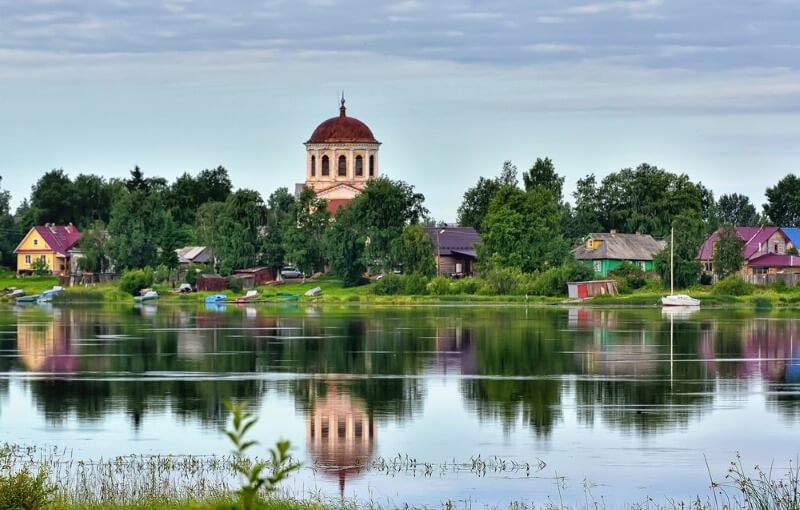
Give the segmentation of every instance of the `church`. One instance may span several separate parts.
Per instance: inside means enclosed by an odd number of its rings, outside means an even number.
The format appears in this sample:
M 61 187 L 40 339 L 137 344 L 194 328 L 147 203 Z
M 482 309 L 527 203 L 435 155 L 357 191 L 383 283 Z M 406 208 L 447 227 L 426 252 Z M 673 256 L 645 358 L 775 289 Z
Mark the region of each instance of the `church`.
M 296 184 L 296 196 L 306 186 L 314 190 L 319 198 L 325 199 L 332 216 L 341 207 L 348 203 L 363 190 L 368 180 L 379 177 L 379 149 L 381 144 L 375 137 L 370 129 L 364 122 L 347 115 L 344 96 L 342 97 L 338 116 L 325 120 L 315 129 L 306 143 L 306 175 L 305 182 Z

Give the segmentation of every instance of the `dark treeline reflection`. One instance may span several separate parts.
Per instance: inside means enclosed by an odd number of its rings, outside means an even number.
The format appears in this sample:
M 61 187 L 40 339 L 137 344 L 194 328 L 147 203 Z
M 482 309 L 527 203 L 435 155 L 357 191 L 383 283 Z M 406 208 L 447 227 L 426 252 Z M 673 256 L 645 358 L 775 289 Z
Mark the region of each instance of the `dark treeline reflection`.
M 344 307 L 148 307 L 140 308 L 7 308 L 0 316 L 0 371 L 13 374 L 0 380 L 0 396 L 8 390 L 8 378 L 23 376 L 37 407 L 54 424 L 73 415 L 84 421 L 99 420 L 112 411 L 124 411 L 136 427 L 147 413 L 168 412 L 215 427 L 225 416 L 225 400 L 247 400 L 257 405 L 269 387 L 292 397 L 298 410 L 308 417 L 308 446 L 325 464 L 341 452 L 320 437 L 339 432 L 353 451 L 371 454 L 379 422 L 413 420 L 425 400 L 427 381 L 449 375 L 459 376 L 460 393 L 468 409 L 482 421 L 497 423 L 507 431 L 520 425 L 546 438 L 572 408 L 583 426 L 602 425 L 643 434 L 683 425 L 710 409 L 718 393 L 743 391 L 763 383 L 769 408 L 793 420 L 800 418 L 800 353 L 798 323 L 776 311 L 767 317 L 748 312 L 701 311 L 670 318 L 658 310 L 537 309 L 488 307 L 372 308 Z

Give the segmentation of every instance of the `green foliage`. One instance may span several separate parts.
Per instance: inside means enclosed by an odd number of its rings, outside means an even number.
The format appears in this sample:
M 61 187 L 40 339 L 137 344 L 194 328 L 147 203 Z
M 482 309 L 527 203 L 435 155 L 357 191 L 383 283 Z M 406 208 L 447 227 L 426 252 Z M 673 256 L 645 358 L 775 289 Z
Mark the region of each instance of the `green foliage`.
M 16 258 L 14 252 L 16 246 L 23 234 L 17 226 L 11 213 L 10 206 L 11 196 L 9 191 L 0 189 L 0 266 L 11 267 L 15 264 Z M 0 184 L 2 181 L 2 177 L 0 177 Z
M 738 272 L 741 268 L 744 262 L 742 251 L 744 246 L 744 242 L 738 235 L 735 229 L 732 225 L 724 225 L 721 230 L 719 236 L 713 255 L 713 264 L 715 274 L 721 279 Z
M 752 299 L 752 303 L 755 308 L 761 310 L 767 310 L 772 308 L 772 302 L 769 297 L 761 296 L 757 296 Z
M 764 213 L 773 225 L 782 226 L 793 226 L 800 225 L 800 199 L 800 178 L 792 174 L 788 174 L 778 182 L 775 186 L 767 188 L 766 192 L 767 202 L 764 206 Z
M 175 224 L 168 212 L 166 212 L 162 199 L 157 195 L 137 191 L 130 193 L 123 193 L 118 199 L 113 207 L 108 228 L 109 239 L 106 245 L 108 255 L 113 264 L 118 270 L 143 268 L 148 266 L 153 267 L 168 260 L 159 260 L 159 252 L 167 252 L 175 249 L 178 242 Z
M 213 268 L 206 265 L 198 264 L 192 264 L 187 267 L 185 278 L 185 282 L 190 284 L 193 288 L 196 284 L 196 280 L 198 275 L 205 273 L 209 273 L 213 272 Z
M 288 212 L 283 222 L 283 243 L 285 251 L 285 257 L 289 262 L 294 263 L 304 274 L 310 274 L 323 269 L 325 256 L 324 249 L 324 236 L 330 222 L 330 217 L 325 200 L 319 199 L 311 188 L 305 187 L 295 202 L 289 206 Z
M 625 290 L 635 290 L 644 287 L 647 282 L 644 271 L 638 266 L 626 261 L 617 268 L 609 273 L 613 277 L 617 280 L 620 287 L 620 291 Z
M 370 291 L 376 295 L 396 295 L 403 294 L 405 289 L 403 278 L 401 276 L 389 273 L 384 275 L 370 286 Z
M 734 276 L 730 276 L 718 281 L 712 290 L 712 294 L 719 295 L 742 296 L 749 295 L 754 292 L 754 286 L 739 278 Z
M 355 216 L 349 207 L 345 207 L 337 213 L 336 221 L 332 223 L 325 234 L 324 243 L 331 272 L 341 278 L 345 287 L 352 287 L 364 283 L 364 274 L 366 270 L 366 265 L 364 261 L 364 253 L 366 240 L 356 222 Z
M 426 276 L 433 276 L 436 271 L 434 253 L 435 249 L 434 244 L 421 225 L 417 224 L 407 226 L 403 229 L 400 237 L 396 239 L 393 245 L 394 259 L 397 265 L 402 268 L 403 272 L 407 274 L 416 274 Z
M 576 220 L 584 234 L 593 231 L 607 231 L 614 227 L 623 232 L 643 232 L 659 237 L 666 237 L 676 217 L 681 214 L 696 214 L 704 226 L 705 233 L 716 227 L 716 205 L 710 192 L 703 185 L 692 183 L 686 174 L 674 174 L 643 162 L 635 169 L 627 168 L 606 176 L 598 187 L 593 175 L 579 181 L 574 195 L 576 207 L 575 214 Z
M 745 195 L 733 193 L 735 194 L 720 195 L 717 205 L 720 223 L 741 227 L 754 227 L 762 224 L 762 220 L 756 209 L 750 201 L 749 197 Z
M 518 294 L 522 287 L 528 286 L 524 280 L 522 271 L 516 267 L 504 267 L 494 266 L 483 273 L 482 277 L 484 284 L 481 290 L 483 293 L 491 295 L 509 295 Z
M 299 468 L 300 464 L 292 460 L 289 454 L 290 445 L 289 441 L 278 441 L 273 449 L 269 450 L 270 456 L 269 461 L 252 462 L 247 457 L 247 451 L 259 442 L 246 439 L 247 432 L 256 424 L 257 418 L 247 411 L 244 403 L 234 404 L 226 402 L 226 406 L 231 415 L 232 427 L 224 431 L 233 444 L 236 461 L 235 468 L 244 478 L 244 483 L 237 492 L 240 508 L 244 510 L 254 510 L 258 508 L 263 495 L 274 492 L 282 481 Z
M 140 295 L 139 294 L 142 289 L 153 287 L 154 279 L 154 272 L 148 267 L 143 269 L 129 270 L 125 271 L 120 279 L 119 286 L 121 290 L 134 296 Z
M 51 269 L 48 264 L 44 256 L 35 256 L 30 266 L 32 271 L 35 276 L 42 276 L 46 275 L 51 274 Z
M 284 231 L 287 226 L 294 201 L 294 197 L 289 193 L 287 188 L 279 188 L 270 195 L 267 204 L 267 213 L 262 244 L 261 263 L 268 267 L 277 275 L 286 262 L 286 249 L 284 245 Z
M 525 190 L 530 191 L 538 187 L 541 187 L 547 190 L 560 201 L 562 197 L 562 192 L 564 181 L 564 177 L 559 176 L 556 171 L 555 166 L 550 158 L 537 158 L 533 166 L 526 172 L 522 174 Z
M 240 189 L 228 196 L 220 212 L 220 217 L 213 221 L 213 228 L 219 229 L 212 234 L 215 249 L 214 254 L 219 262 L 219 272 L 224 275 L 229 275 L 236 269 L 251 267 L 257 264 L 262 245 L 261 234 L 260 230 L 266 216 L 266 209 L 259 192 L 247 189 Z
M 584 265 L 574 260 L 567 260 L 560 267 L 552 268 L 538 274 L 531 284 L 529 283 L 524 289 L 526 294 L 557 297 L 567 295 L 568 282 L 575 281 L 582 281 L 591 280 L 593 276 L 593 272 Z
M 797 247 L 792 246 L 786 250 L 786 254 L 789 255 L 794 255 L 796 256 L 800 254 L 798 251 Z
M 84 271 L 95 273 L 102 273 L 107 271 L 110 266 L 110 262 L 107 251 L 108 235 L 105 225 L 101 220 L 93 222 L 90 227 L 82 232 L 79 246 L 83 256 L 79 260 L 79 266 Z
M 479 279 L 472 277 L 460 278 L 462 279 L 453 280 L 450 284 L 451 293 L 462 295 L 474 295 L 478 293 L 482 284 Z
M 31 473 L 30 468 L 26 466 L 13 473 L 8 466 L 0 474 L 0 509 L 17 510 L 37 510 L 47 507 L 52 500 L 56 489 L 48 483 L 48 477 L 46 469 L 40 468 L 36 474 Z
M 499 177 L 491 179 L 480 177 L 476 185 L 465 192 L 462 202 L 458 210 L 458 223 L 462 226 L 470 226 L 479 231 L 482 231 L 484 219 L 488 213 L 490 203 L 502 186 L 506 185 L 516 187 L 517 183 L 516 173 L 517 169 L 509 160 L 503 163 L 503 169 Z
M 429 280 L 429 278 L 421 274 L 409 274 L 403 276 L 404 288 L 404 293 L 407 295 L 423 295 L 427 294 L 427 287 Z
M 526 273 L 541 270 L 560 265 L 569 253 L 569 246 L 561 233 L 561 211 L 556 197 L 543 187 L 537 187 L 527 192 L 511 187 L 504 187 L 498 192 L 490 205 L 488 214 L 484 223 L 483 243 L 479 250 L 481 264 L 485 267 L 496 264 L 502 267 L 515 267 Z
M 178 177 L 168 190 L 168 202 L 170 210 L 172 216 L 179 225 L 193 225 L 196 221 L 196 213 L 202 205 L 211 202 L 224 202 L 232 191 L 232 184 L 227 171 L 223 166 L 212 169 L 202 170 L 196 177 L 186 173 Z
M 701 264 L 697 261 L 698 249 L 705 239 L 705 225 L 699 213 L 694 211 L 689 211 L 675 216 L 674 221 L 675 254 L 674 281 L 675 288 L 687 288 L 699 282 L 701 271 Z M 665 284 L 669 287 L 670 281 L 670 253 L 669 236 L 667 236 L 667 245 L 663 251 L 656 255 L 654 260 L 657 272 Z
M 431 280 L 427 285 L 427 292 L 432 295 L 441 296 L 451 294 L 451 280 L 448 279 L 442 276 L 437 276 Z

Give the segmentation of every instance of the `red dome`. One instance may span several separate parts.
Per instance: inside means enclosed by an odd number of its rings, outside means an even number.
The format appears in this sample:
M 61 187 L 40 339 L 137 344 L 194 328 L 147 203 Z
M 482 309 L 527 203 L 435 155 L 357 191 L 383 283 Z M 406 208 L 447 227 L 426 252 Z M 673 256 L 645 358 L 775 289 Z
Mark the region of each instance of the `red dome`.
M 366 124 L 355 118 L 346 116 L 346 110 L 343 99 L 340 109 L 340 115 L 329 119 L 323 122 L 315 129 L 307 143 L 355 142 L 378 143 L 369 127 Z

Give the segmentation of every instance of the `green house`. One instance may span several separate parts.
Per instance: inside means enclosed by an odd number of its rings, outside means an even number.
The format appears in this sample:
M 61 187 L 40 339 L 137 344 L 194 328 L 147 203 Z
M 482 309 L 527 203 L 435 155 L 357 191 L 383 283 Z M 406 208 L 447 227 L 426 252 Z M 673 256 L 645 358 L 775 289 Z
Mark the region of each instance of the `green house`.
M 585 239 L 584 243 L 576 248 L 574 252 L 576 258 L 594 271 L 595 275 L 605 277 L 624 262 L 629 262 L 640 267 L 644 271 L 653 271 L 655 268 L 653 258 L 666 247 L 665 241 L 657 241 L 651 235 L 633 234 L 621 234 L 613 230 L 608 233 L 592 233 Z

